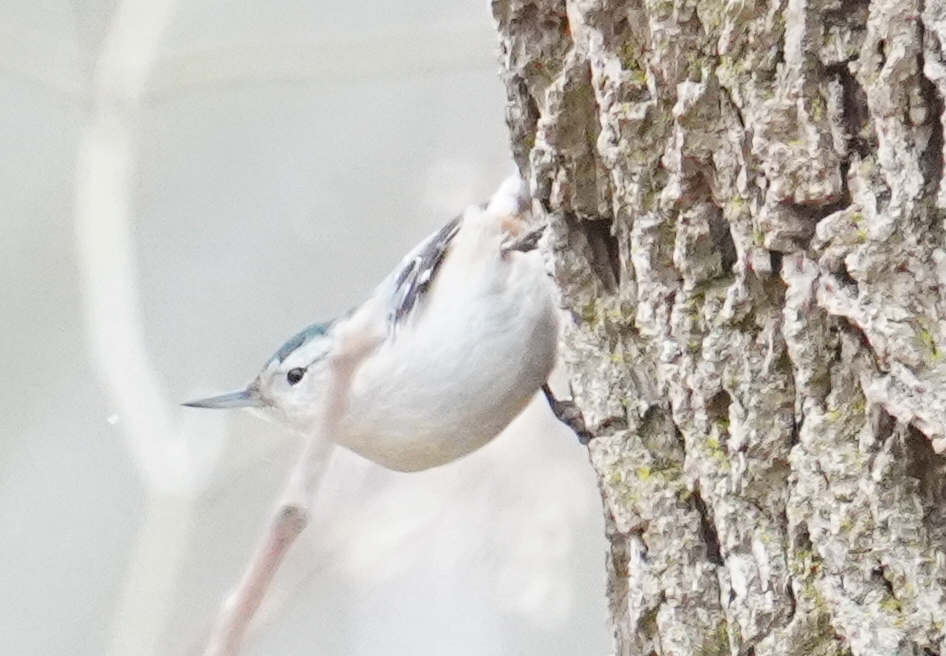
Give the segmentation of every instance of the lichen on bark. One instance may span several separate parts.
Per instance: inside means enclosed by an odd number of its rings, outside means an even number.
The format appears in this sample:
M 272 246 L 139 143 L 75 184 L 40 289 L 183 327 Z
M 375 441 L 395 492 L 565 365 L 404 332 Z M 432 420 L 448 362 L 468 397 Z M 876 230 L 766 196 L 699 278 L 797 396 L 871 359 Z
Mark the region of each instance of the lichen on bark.
M 549 227 L 548 252 L 563 306 L 574 319 L 563 338 L 575 396 L 597 438 L 590 447 L 608 517 L 610 604 L 618 654 L 865 655 L 946 654 L 946 405 L 946 264 L 943 174 L 946 6 L 917 0 L 574 0 L 494 0 L 513 151 Z

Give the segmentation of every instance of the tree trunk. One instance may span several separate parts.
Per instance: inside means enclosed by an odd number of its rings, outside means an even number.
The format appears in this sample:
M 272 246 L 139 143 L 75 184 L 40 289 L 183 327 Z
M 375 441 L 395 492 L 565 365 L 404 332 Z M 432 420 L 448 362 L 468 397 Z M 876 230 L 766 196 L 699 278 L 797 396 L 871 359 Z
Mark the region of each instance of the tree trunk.
M 573 322 L 566 333 L 564 353 L 577 399 L 596 438 L 591 449 L 608 515 L 610 604 L 618 654 L 697 655 L 946 654 L 946 427 L 946 254 L 944 250 L 943 127 L 945 4 L 914 0 L 787 0 L 770 2 L 703 0 L 495 0 L 514 153 L 548 219 L 553 273 Z

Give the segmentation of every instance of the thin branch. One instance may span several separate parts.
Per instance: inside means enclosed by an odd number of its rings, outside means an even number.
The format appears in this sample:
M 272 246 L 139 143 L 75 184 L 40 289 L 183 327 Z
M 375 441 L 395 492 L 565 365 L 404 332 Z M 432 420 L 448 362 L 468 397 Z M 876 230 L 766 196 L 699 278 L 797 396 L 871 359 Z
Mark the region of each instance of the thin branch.
M 333 447 L 332 437 L 337 434 L 341 421 L 348 407 L 352 379 L 366 356 L 380 344 L 385 334 L 379 331 L 378 317 L 386 316 L 371 305 L 367 305 L 349 319 L 337 325 L 334 331 L 334 346 L 330 357 L 328 382 L 319 421 L 313 431 L 308 435 L 301 455 L 289 478 L 280 503 L 236 590 L 223 605 L 205 651 L 205 656 L 236 656 L 242 644 L 243 638 L 288 550 L 305 527 L 309 518 L 309 506 L 324 472 Z

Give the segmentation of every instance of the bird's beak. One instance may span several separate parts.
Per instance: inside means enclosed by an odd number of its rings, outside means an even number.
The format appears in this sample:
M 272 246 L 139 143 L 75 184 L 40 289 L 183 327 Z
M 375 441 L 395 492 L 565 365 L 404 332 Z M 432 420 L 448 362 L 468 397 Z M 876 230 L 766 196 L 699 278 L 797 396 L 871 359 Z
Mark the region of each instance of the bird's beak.
M 188 407 L 220 409 L 255 407 L 260 407 L 264 405 L 263 401 L 256 389 L 248 388 L 228 393 L 214 397 L 191 401 L 181 404 Z

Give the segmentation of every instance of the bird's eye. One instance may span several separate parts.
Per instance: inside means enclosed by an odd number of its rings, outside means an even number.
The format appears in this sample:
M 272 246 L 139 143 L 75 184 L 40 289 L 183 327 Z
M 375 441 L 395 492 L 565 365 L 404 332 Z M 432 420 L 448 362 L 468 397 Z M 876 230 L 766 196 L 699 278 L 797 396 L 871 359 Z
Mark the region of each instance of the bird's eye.
M 287 372 L 287 380 L 290 385 L 294 385 L 301 381 L 305 374 L 306 370 L 303 368 L 293 368 Z

